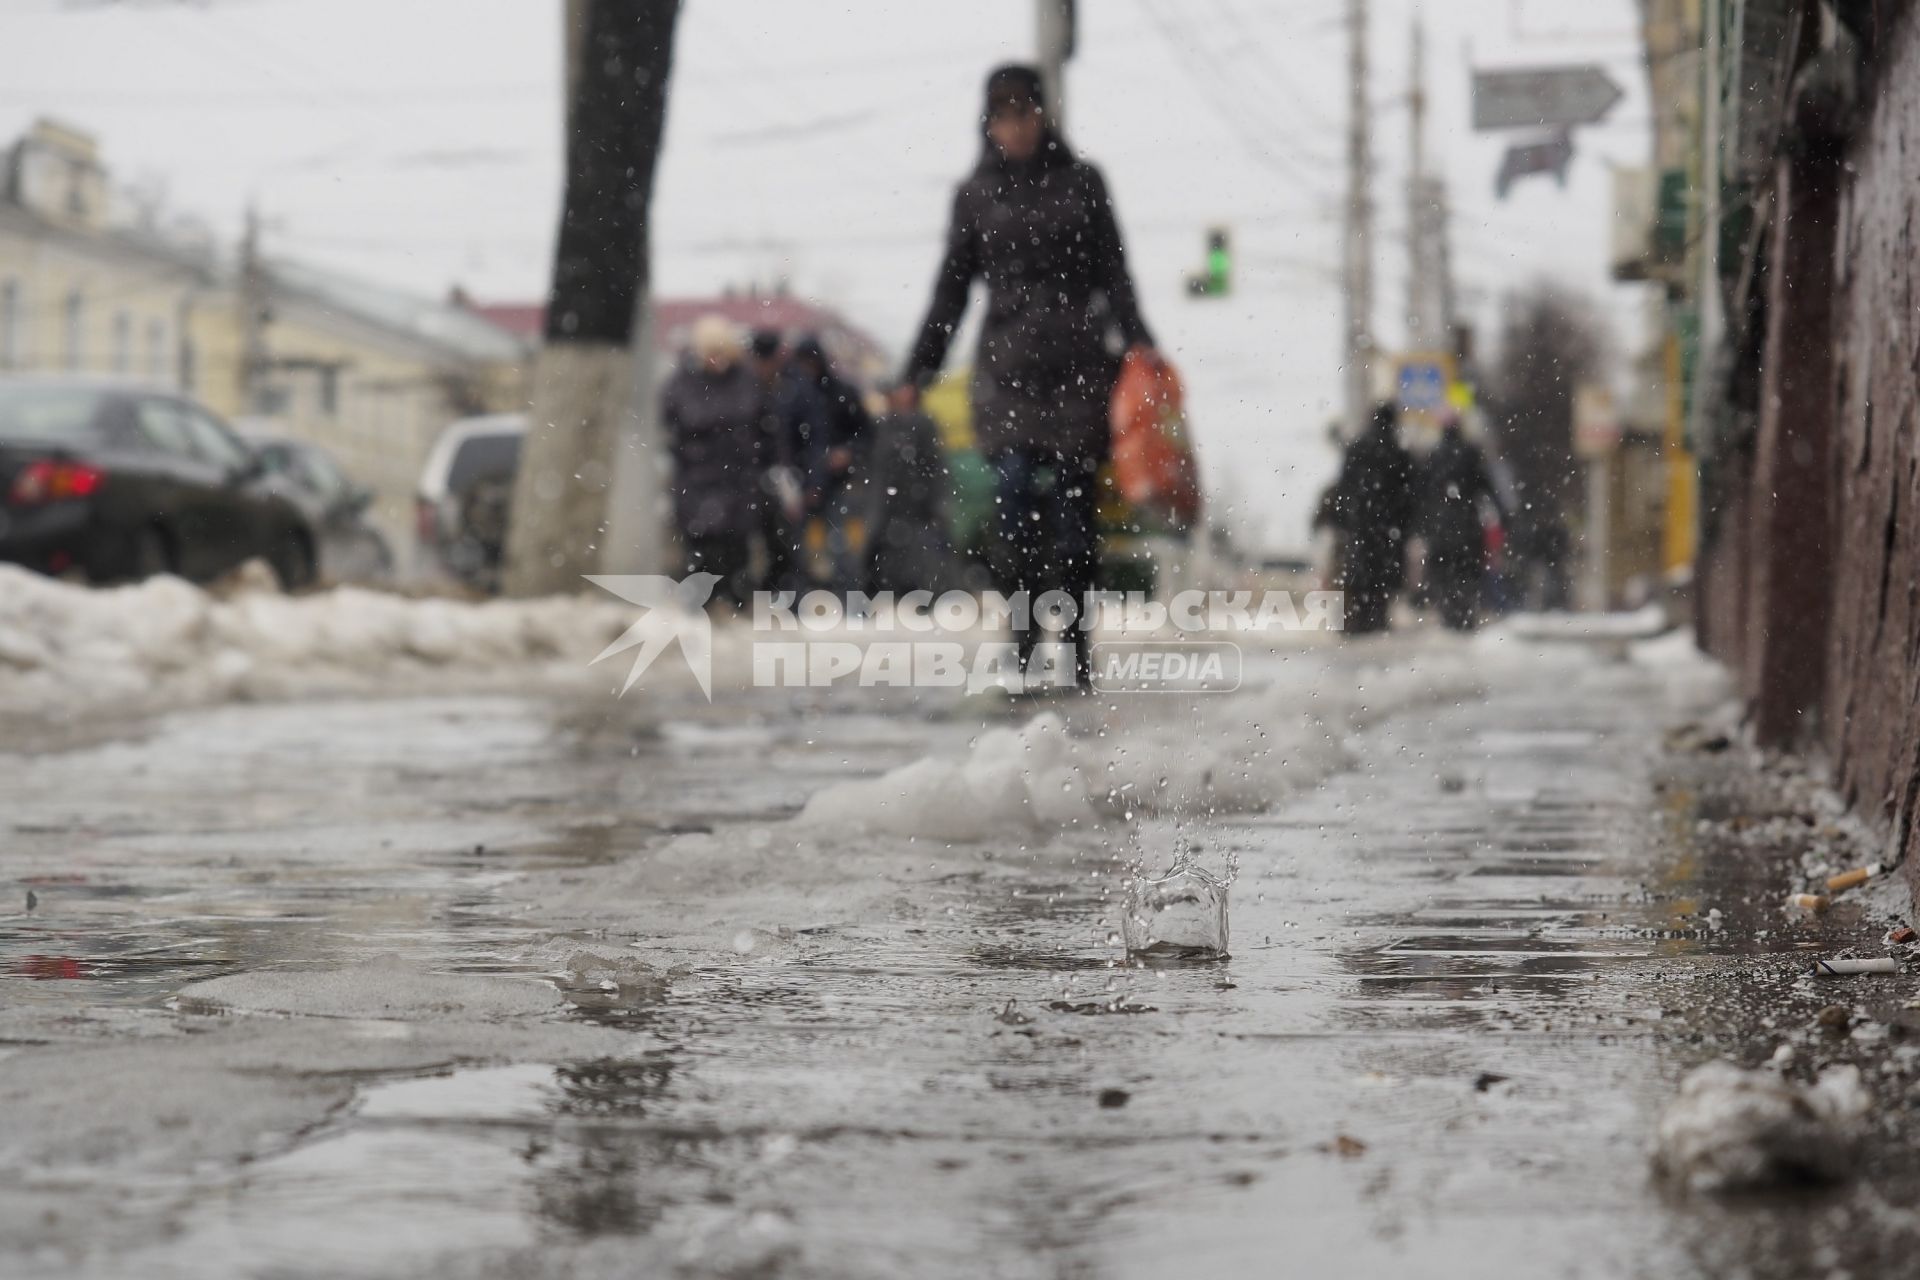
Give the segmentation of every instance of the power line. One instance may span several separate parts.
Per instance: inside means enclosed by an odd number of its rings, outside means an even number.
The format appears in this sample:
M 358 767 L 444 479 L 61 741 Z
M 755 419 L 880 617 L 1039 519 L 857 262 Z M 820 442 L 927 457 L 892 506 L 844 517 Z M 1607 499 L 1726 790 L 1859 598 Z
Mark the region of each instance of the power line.
M 1314 127 L 1329 135 L 1339 132 L 1337 125 L 1297 91 L 1284 69 L 1265 47 L 1261 38 L 1247 18 L 1227 0 L 1214 0 L 1214 7 L 1242 37 L 1241 50 L 1256 59 L 1273 74 L 1273 82 L 1292 105 Z
M 1136 0 L 1137 5 L 1153 24 L 1168 47 L 1173 51 L 1203 99 L 1251 158 L 1305 186 L 1311 186 L 1317 181 L 1302 169 L 1296 161 L 1271 150 L 1259 136 L 1248 131 L 1242 112 L 1235 109 L 1236 103 L 1223 103 L 1218 94 L 1225 88 L 1219 77 L 1207 75 L 1205 69 L 1195 65 L 1196 50 L 1181 39 L 1179 31 L 1155 6 L 1152 0 Z
M 332 103 L 315 101 L 312 94 L 282 89 L 242 90 L 77 90 L 62 85 L 34 89 L 0 88 L 0 103 L 38 105 L 52 99 L 98 107 L 162 107 L 182 110 L 247 108 L 260 109 L 332 109 Z M 561 90 L 556 83 L 512 82 L 502 84 L 404 88 L 340 88 L 329 92 L 367 104 L 405 105 L 432 102 L 452 103 L 529 96 L 556 96 Z

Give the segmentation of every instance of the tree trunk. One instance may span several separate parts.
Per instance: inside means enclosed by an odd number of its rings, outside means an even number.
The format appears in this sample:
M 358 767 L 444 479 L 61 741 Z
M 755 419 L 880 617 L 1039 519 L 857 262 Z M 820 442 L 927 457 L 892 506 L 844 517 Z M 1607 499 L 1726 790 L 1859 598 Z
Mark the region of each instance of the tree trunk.
M 507 594 L 525 596 L 571 589 L 586 572 L 659 572 L 664 556 L 665 525 L 651 351 L 636 349 L 636 337 L 644 337 L 650 270 L 649 217 L 654 176 L 661 149 L 678 0 L 570 0 L 568 8 L 568 171 L 542 350 L 535 360 L 530 426 L 515 486 L 503 584 Z M 619 546 L 608 544 L 609 521 L 618 525 Z

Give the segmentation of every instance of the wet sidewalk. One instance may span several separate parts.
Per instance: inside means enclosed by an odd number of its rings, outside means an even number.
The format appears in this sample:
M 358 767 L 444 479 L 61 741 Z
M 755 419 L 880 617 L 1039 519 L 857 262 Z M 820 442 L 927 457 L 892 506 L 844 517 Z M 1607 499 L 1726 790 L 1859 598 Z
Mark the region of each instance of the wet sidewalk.
M 790 848 L 784 820 L 824 783 L 966 744 L 979 726 L 893 714 L 822 714 L 770 721 L 693 714 L 625 732 L 523 702 L 339 704 L 319 729 L 312 709 L 238 708 L 189 717 L 152 741 L 107 747 L 129 778 L 164 774 L 183 733 L 270 761 L 309 737 L 361 745 L 301 769 L 257 764 L 233 790 L 172 811 L 136 786 L 117 827 L 79 842 L 91 881 L 0 927 L 13 974 L 58 939 L 74 969 L 32 974 L 33 999 L 0 1022 L 0 1102 L 25 1120 L 0 1137 L 0 1270 L 9 1275 L 806 1276 L 1543 1276 L 1884 1274 L 1915 1246 L 1903 975 L 1857 979 L 1829 993 L 1796 977 L 1806 956 L 1868 937 L 1857 908 L 1799 921 L 1782 914 L 1791 852 L 1823 837 L 1803 787 L 1732 752 L 1673 752 L 1665 740 L 1698 682 L 1575 644 L 1506 655 L 1484 643 L 1469 655 L 1484 691 L 1411 702 L 1343 737 L 1344 766 L 1262 814 L 1194 813 L 1140 824 L 1148 863 L 1188 839 L 1214 867 L 1236 866 L 1229 961 L 1142 971 L 1115 964 L 1116 844 L 1099 834 L 970 844 L 826 835 Z M 1650 1173 L 1653 1125 L 1686 1068 L 1718 1053 L 1752 1066 L 1788 1040 L 1810 1059 L 1863 1062 L 1879 1103 L 1876 1137 L 1847 1185 L 1721 1202 L 1668 1191 Z M 1313 658 L 1329 689 L 1462 656 L 1427 640 L 1397 640 Z M 56 795 L 13 795 L 15 832 L 43 871 L 64 850 Z M 1819 1032 L 1813 1014 L 1834 998 L 1858 1005 L 1866 1037 Z M 147 964 L 103 964 L 130 933 Z M 712 934 L 735 941 L 718 951 L 671 941 Z M 1098 736 L 1099 714 L 1080 710 L 1073 730 Z

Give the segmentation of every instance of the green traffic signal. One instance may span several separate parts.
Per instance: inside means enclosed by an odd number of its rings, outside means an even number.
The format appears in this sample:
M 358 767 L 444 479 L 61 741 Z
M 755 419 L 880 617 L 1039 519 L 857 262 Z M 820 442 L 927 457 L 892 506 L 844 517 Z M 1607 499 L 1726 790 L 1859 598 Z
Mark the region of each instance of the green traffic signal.
M 1208 298 L 1225 296 L 1231 291 L 1231 258 L 1229 234 L 1225 228 L 1215 227 L 1207 231 L 1205 271 L 1188 277 L 1189 294 Z

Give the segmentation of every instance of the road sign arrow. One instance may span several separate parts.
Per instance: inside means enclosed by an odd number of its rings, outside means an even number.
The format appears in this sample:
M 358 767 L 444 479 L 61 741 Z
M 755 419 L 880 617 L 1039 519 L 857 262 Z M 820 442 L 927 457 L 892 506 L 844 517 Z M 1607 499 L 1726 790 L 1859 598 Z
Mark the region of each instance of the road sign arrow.
M 1475 72 L 1473 80 L 1473 126 L 1482 131 L 1522 128 L 1567 128 L 1598 123 L 1623 99 L 1623 91 L 1598 64 Z

